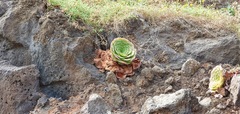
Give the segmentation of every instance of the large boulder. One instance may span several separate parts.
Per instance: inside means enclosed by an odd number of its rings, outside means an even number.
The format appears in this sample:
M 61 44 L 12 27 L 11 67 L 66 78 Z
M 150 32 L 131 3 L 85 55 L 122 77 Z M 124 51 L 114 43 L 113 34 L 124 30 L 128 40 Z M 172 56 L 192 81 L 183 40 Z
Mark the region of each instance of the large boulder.
M 9 62 L 4 61 L 0 61 L 0 84 L 1 82 L 0 91 L 0 113 L 3 114 L 22 114 L 29 113 L 35 106 L 40 95 L 38 92 L 39 88 L 39 72 L 36 67 L 35 65 L 32 65 L 20 67 L 13 66 L 8 63 Z
M 1 0 L 0 3 L 0 48 L 1 46 L 0 53 L 0 59 L 8 60 L 12 64 L 17 66 L 30 65 L 32 62 L 31 54 L 29 49 L 31 44 L 32 44 L 32 40 L 35 34 L 36 33 L 37 33 L 39 29 L 38 20 L 41 15 L 42 15 L 44 8 L 43 0 Z
M 240 62 L 240 56 L 235 56 L 240 54 L 240 39 L 235 36 L 229 36 L 227 37 L 222 37 L 214 39 L 201 39 L 190 42 L 185 45 L 185 51 L 190 54 L 197 60 L 203 62 L 224 63 L 227 63 L 236 64 Z
M 2 16 L 0 16 L 0 59 L 6 60 L 10 61 L 12 65 L 21 66 L 35 64 L 40 72 L 40 83 L 45 86 L 42 87 L 43 92 L 50 96 L 66 98 L 72 95 L 77 95 L 78 92 L 84 90 L 87 84 L 94 81 L 94 76 L 103 80 L 103 74 L 98 71 L 92 64 L 93 59 L 96 46 L 94 42 L 95 39 L 91 37 L 87 30 L 80 30 L 79 28 L 68 21 L 68 17 L 58 10 L 46 12 L 46 4 L 44 0 L 15 0 L 11 1 L 5 0 L 0 2 L 0 9 L 2 12 Z

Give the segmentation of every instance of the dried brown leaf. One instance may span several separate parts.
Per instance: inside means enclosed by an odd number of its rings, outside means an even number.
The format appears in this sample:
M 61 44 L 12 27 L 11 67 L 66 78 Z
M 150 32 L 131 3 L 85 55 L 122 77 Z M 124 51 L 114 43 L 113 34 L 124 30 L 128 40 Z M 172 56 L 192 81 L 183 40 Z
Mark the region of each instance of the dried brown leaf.
M 114 72 L 116 74 L 117 78 L 125 78 L 126 76 L 130 76 L 134 75 L 134 70 L 135 70 L 140 67 L 141 63 L 141 61 L 139 59 L 135 58 L 132 62 L 131 64 L 127 65 L 121 65 L 114 61 L 113 60 L 111 57 L 111 52 L 108 50 L 105 51 L 101 50 L 97 50 L 96 53 L 96 57 L 94 58 L 94 62 L 96 67 L 99 68 L 100 71 L 103 72 L 106 70 Z

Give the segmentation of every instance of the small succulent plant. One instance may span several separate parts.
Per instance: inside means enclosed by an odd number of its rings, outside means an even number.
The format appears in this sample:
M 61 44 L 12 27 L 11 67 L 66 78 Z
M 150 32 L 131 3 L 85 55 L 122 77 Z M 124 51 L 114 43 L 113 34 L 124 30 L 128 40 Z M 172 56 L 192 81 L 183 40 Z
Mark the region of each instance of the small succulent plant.
M 110 47 L 111 55 L 114 61 L 115 61 L 121 64 L 125 64 L 127 65 L 129 64 L 135 59 L 136 55 L 136 49 L 135 49 L 133 44 L 128 40 L 124 38 L 117 38 L 113 40 Z
M 214 67 L 212 71 L 211 70 L 211 75 L 210 79 L 209 88 L 211 91 L 216 91 L 223 86 L 225 80 L 224 77 L 225 70 L 220 66 L 222 65 L 217 65 L 219 66 Z

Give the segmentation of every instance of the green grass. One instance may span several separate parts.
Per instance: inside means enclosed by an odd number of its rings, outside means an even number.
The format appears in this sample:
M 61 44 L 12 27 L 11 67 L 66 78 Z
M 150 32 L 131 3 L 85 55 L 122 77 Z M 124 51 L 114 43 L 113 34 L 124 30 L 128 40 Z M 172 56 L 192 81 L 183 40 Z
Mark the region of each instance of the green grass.
M 207 22 L 215 24 L 217 26 L 226 28 L 226 27 L 236 31 L 240 33 L 240 25 L 238 21 L 236 21 L 235 17 L 229 15 L 227 9 L 217 10 L 210 8 L 206 8 L 200 5 L 196 5 L 190 4 L 182 5 L 178 3 L 172 3 L 160 2 L 158 3 L 148 2 L 152 0 L 120 0 L 116 1 L 112 0 L 48 0 L 49 4 L 53 6 L 58 6 L 72 19 L 81 19 L 85 23 L 93 27 L 98 28 L 103 28 L 111 26 L 117 26 L 123 24 L 124 20 L 135 17 L 140 16 L 149 21 L 156 22 L 164 18 L 175 18 L 179 17 L 194 18 L 195 20 L 199 20 L 199 22 Z

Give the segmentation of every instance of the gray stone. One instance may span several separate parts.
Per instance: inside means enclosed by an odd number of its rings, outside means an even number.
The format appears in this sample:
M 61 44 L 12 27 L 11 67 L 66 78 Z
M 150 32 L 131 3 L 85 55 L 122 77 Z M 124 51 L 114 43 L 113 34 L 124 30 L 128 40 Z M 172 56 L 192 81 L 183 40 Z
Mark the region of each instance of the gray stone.
M 205 98 L 204 98 L 198 103 L 205 107 L 209 107 L 211 104 L 211 98 L 209 97 Z
M 144 76 L 137 76 L 136 81 L 136 86 L 141 87 L 145 87 L 149 85 L 149 81 L 147 80 L 146 80 Z
M 233 101 L 234 105 L 239 106 L 240 106 L 240 75 L 236 75 L 238 76 L 233 76 L 233 78 L 231 80 L 230 89 L 229 87 L 230 92 L 233 97 Z
M 163 77 L 166 72 L 166 70 L 165 69 L 155 65 L 152 69 L 152 73 L 156 76 L 158 76 Z
M 109 83 L 116 83 L 117 81 L 116 75 L 112 72 L 108 72 L 106 77 L 106 81 Z
M 37 103 L 38 98 L 40 98 L 40 94 L 38 93 L 39 87 L 39 79 L 38 81 L 39 76 L 39 72 L 35 66 L 36 65 L 33 65 L 18 67 L 10 65 L 9 63 L 5 61 L 1 61 L 0 64 L 0 84 L 1 82 L 0 91 L 0 113 L 3 114 L 22 114 L 27 113 L 32 110 L 33 110 L 35 106 Z
M 152 73 L 152 69 L 148 68 L 143 68 L 145 69 L 142 69 L 140 76 L 137 76 L 136 81 L 136 85 L 140 87 L 145 87 L 149 85 L 149 82 L 153 80 L 154 76 L 153 71 Z
M 199 68 L 200 67 L 200 63 L 197 61 L 193 59 L 189 59 L 182 65 L 182 69 L 181 70 L 184 76 L 191 76 L 196 73 L 196 72 Z
M 149 68 L 144 68 L 141 72 L 141 76 L 145 77 L 146 79 L 150 81 L 153 80 L 154 75 L 153 74 L 151 69 Z
M 188 89 L 182 89 L 174 93 L 168 94 L 161 94 L 158 96 L 151 97 L 146 100 L 141 109 L 141 110 L 140 114 L 147 114 L 156 112 L 161 113 L 167 112 L 170 113 L 176 113 L 180 114 L 193 113 L 197 106 L 199 110 L 199 106 L 197 98 L 192 96 L 191 93 L 192 92 Z
M 107 98 L 109 102 L 113 107 L 114 108 L 118 108 L 122 105 L 123 101 L 121 92 L 119 86 L 116 84 L 109 84 L 108 87 L 107 97 L 108 96 Z
M 85 104 L 81 109 L 80 113 L 83 114 L 111 114 L 111 110 L 109 106 L 107 106 L 109 105 L 105 103 L 101 96 L 100 96 L 96 94 L 92 94 L 92 96 L 91 94 L 87 103 L 85 103 Z

